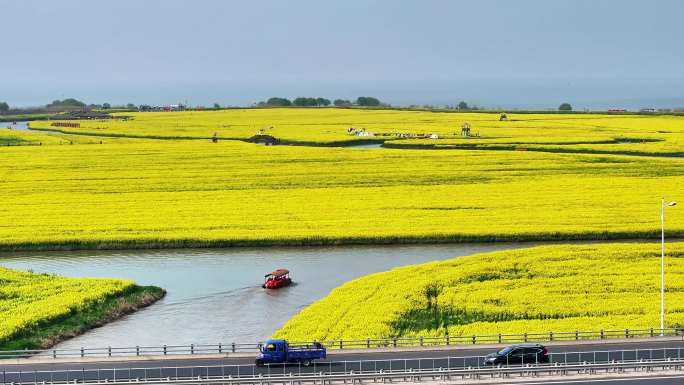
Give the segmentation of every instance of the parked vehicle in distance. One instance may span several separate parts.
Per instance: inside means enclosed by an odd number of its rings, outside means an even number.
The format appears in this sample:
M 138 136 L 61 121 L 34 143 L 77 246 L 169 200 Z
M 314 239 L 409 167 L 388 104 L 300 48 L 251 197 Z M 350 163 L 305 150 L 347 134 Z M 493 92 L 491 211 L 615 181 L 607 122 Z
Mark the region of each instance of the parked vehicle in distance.
M 263 283 L 262 288 L 275 289 L 283 287 L 289 285 L 292 281 L 289 275 L 289 271 L 286 269 L 278 269 L 264 276 L 265 280 L 264 285 Z
M 485 356 L 484 365 L 500 365 L 517 364 L 540 363 L 548 363 L 549 361 L 548 351 L 542 344 L 516 344 L 502 349 L 495 353 Z
M 319 343 L 315 343 L 312 345 L 303 345 L 295 346 L 289 345 L 288 341 L 284 340 L 268 340 L 262 347 L 259 354 L 255 360 L 256 366 L 262 366 L 266 364 L 293 363 L 300 363 L 305 366 L 309 366 L 312 361 L 319 359 L 325 359 L 327 355 L 326 348 Z

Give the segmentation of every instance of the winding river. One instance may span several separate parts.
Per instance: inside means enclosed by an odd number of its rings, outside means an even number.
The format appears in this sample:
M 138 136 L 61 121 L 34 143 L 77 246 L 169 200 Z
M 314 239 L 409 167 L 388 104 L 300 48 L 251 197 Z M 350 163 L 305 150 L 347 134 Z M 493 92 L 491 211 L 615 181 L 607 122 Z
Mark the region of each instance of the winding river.
M 167 289 L 167 296 L 154 305 L 60 344 L 57 348 L 96 347 L 204 343 L 255 342 L 268 337 L 293 315 L 312 302 L 323 297 L 332 289 L 347 281 L 370 273 L 387 270 L 398 266 L 451 258 L 480 252 L 533 246 L 528 243 L 483 244 L 277 248 L 188 249 L 172 250 L 94 251 L 0 253 L 0 265 L 16 269 L 54 273 L 71 277 L 112 277 L 134 279 L 138 284 L 159 286 Z M 268 291 L 260 288 L 264 274 L 280 267 L 291 269 L 294 285 L 278 290 Z

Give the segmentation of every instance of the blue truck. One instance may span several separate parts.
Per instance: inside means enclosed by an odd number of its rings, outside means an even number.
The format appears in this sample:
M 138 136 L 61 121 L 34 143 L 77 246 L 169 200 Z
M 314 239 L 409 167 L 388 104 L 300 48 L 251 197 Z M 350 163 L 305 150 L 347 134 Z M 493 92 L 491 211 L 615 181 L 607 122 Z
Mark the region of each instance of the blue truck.
M 256 366 L 261 366 L 269 364 L 300 363 L 305 366 L 309 366 L 314 360 L 326 358 L 326 349 L 319 343 L 315 343 L 311 345 L 299 345 L 295 346 L 291 345 L 285 340 L 269 340 L 261 347 L 260 352 L 255 361 Z

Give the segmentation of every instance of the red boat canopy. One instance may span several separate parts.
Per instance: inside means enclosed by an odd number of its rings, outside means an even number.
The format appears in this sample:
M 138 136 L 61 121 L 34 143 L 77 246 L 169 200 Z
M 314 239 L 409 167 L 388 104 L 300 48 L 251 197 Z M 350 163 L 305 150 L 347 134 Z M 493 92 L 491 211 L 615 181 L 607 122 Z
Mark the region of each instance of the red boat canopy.
M 290 273 L 289 272 L 287 269 L 277 269 L 270 273 L 265 275 L 265 277 L 274 276 L 272 277 L 278 278 L 286 275 Z

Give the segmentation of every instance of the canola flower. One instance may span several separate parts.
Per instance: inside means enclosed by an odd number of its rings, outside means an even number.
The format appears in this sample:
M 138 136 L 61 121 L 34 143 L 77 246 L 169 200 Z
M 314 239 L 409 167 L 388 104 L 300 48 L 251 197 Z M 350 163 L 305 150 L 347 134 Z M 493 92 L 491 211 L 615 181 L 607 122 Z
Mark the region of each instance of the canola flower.
M 83 121 L 80 128 L 63 129 L 72 135 L 30 132 L 18 134 L 25 143 L 47 136 L 51 145 L 72 137 L 73 146 L 50 145 L 1 148 L 0 181 L 0 249 L 167 247 L 254 245 L 637 238 L 659 236 L 660 197 L 665 194 L 676 200 L 684 190 L 684 168 L 680 156 L 684 147 L 684 118 L 680 116 L 509 114 L 509 120 L 500 123 L 498 114 L 471 114 L 413 111 L 327 109 L 246 109 L 202 112 L 134 113 L 131 120 Z M 294 318 L 276 335 L 298 340 L 452 334 L 461 335 L 657 326 L 657 251 L 654 245 L 627 244 L 603 246 L 560 246 L 488 254 L 395 270 L 347 283 Z M 682 245 L 673 245 L 668 263 L 668 326 L 682 324 L 680 285 Z M 259 146 L 241 142 L 261 130 L 288 143 L 321 146 L 343 145 L 360 140 L 390 140 L 389 145 L 413 148 L 376 150 L 293 146 Z M 684 235 L 684 215 L 668 216 L 668 235 Z M 389 136 L 357 137 L 346 134 L 349 126 Z M 436 133 L 439 139 L 404 139 L 399 133 Z M 459 137 L 460 127 L 466 120 L 479 137 Z M 50 122 L 33 122 L 32 126 L 50 129 Z M 208 142 L 215 131 L 220 143 Z M 469 151 L 435 151 L 431 149 L 465 149 Z
M 452 336 L 563 332 L 573 332 L 577 330 L 604 330 L 658 328 L 660 311 L 660 245 L 656 243 L 618 243 L 609 244 L 546 246 L 479 254 L 442 261 L 404 267 L 369 275 L 346 283 L 335 289 L 326 297 L 305 308 L 276 332 L 275 337 L 301 341 L 376 338 L 406 336 L 443 336 L 447 331 Z M 684 243 L 667 244 L 666 273 L 666 327 L 684 326 Z
M 122 113 L 117 115 L 130 116 L 130 120 L 82 121 L 80 128 L 68 128 L 63 131 L 88 134 L 156 138 L 210 138 L 215 132 L 219 138 L 245 140 L 261 130 L 286 142 L 320 145 L 343 144 L 363 140 L 387 140 L 393 145 L 408 147 L 506 149 L 526 149 L 530 150 L 680 155 L 684 154 L 684 116 L 585 114 L 508 114 L 508 120 L 500 122 L 498 113 L 468 113 L 324 108 L 276 108 L 272 109 L 239 109 L 216 111 L 197 111 L 154 113 Z M 350 136 L 346 130 L 351 127 L 386 136 L 364 137 Z M 439 139 L 403 139 L 396 134 L 427 134 L 436 133 Z M 465 138 L 461 136 L 461 126 L 466 122 L 471 124 L 473 137 Z M 33 122 L 32 127 L 52 128 L 49 121 Z
M 57 133 L 29 131 L 14 129 L 10 129 L 0 128 L 0 146 L 30 146 L 53 145 L 86 144 L 94 144 L 118 142 L 124 142 L 129 140 L 125 138 L 104 138 L 91 136 L 75 135 L 69 135 Z M 31 122 L 34 126 L 37 122 Z
M 365 243 L 630 238 L 659 235 L 659 200 L 662 192 L 681 193 L 684 182 L 684 169 L 680 159 L 604 155 L 487 151 L 376 150 L 290 146 L 261 146 L 239 142 L 135 140 L 130 142 L 95 145 L 2 147 L 0 225 L 0 249 L 227 246 L 233 245 Z M 684 233 L 684 215 L 672 215 L 667 222 L 672 235 Z
M 80 310 L 84 310 L 89 306 L 125 292 L 134 286 L 133 281 L 112 279 L 68 278 L 47 274 L 38 274 L 8 269 L 0 267 L 0 329 L 0 343 L 10 340 L 15 336 L 22 335 L 47 324 L 58 321 Z
M 0 128 L 0 146 L 29 145 L 50 144 L 59 144 L 61 138 L 61 142 L 68 142 L 64 135 L 58 135 L 45 133 L 29 132 L 13 129 Z

